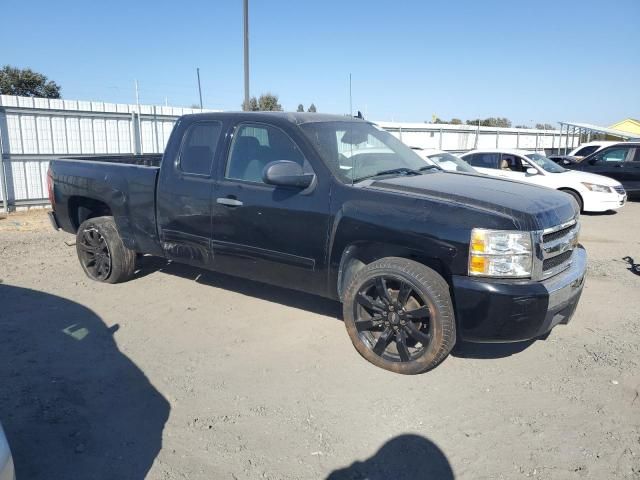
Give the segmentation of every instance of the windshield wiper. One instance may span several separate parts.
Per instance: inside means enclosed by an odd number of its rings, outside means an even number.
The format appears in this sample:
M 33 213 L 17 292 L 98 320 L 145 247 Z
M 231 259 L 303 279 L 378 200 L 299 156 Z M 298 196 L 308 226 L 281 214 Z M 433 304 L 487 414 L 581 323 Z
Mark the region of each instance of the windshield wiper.
M 362 177 L 355 179 L 354 182 L 359 182 L 371 178 L 387 175 L 422 175 L 421 171 L 405 167 L 401 167 L 399 168 L 391 169 L 380 171 L 375 174 Z
M 418 169 L 420 172 L 432 169 L 441 169 L 441 167 L 434 165 L 426 165 L 422 167 L 421 167 Z

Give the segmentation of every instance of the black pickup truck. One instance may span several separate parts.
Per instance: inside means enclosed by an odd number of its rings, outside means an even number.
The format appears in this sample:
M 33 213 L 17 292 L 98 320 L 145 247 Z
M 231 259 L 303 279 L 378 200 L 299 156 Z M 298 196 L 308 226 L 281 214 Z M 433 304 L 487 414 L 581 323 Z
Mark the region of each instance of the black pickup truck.
M 515 342 L 544 336 L 556 325 L 570 321 L 582 291 L 586 266 L 586 251 L 578 244 L 579 216 L 577 204 L 564 192 L 468 173 L 446 173 L 424 161 L 392 135 L 363 120 L 331 115 L 239 112 L 190 115 L 178 119 L 163 156 L 66 158 L 52 161 L 48 176 L 53 226 L 77 235 L 77 255 L 86 274 L 94 280 L 111 283 L 129 280 L 135 273 L 137 254 L 147 254 L 342 301 L 346 329 L 357 351 L 374 365 L 396 372 L 413 375 L 433 368 L 445 358 L 458 340 L 477 342 Z

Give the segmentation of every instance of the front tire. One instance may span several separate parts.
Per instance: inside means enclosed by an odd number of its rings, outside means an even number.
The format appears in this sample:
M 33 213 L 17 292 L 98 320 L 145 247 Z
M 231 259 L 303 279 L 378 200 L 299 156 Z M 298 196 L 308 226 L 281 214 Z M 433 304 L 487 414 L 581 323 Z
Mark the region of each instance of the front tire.
M 98 282 L 115 284 L 129 280 L 133 275 L 135 270 L 136 252 L 127 248 L 123 243 L 115 224 L 113 217 L 103 216 L 88 219 L 80 225 L 76 237 L 76 250 L 81 266 L 88 277 Z
M 381 368 L 401 374 L 419 374 L 434 368 L 446 358 L 456 342 L 455 318 L 448 285 L 437 272 L 417 262 L 403 258 L 389 257 L 371 263 L 357 273 L 345 291 L 343 309 L 345 325 L 354 347 L 366 360 Z

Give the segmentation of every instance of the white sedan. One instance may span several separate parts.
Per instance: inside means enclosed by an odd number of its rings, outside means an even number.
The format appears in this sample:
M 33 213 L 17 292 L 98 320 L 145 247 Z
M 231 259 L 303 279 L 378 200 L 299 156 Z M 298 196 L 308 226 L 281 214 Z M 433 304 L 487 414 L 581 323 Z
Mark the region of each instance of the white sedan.
M 582 211 L 591 212 L 601 212 L 620 208 L 626 203 L 626 191 L 619 182 L 610 178 L 599 175 L 578 171 L 568 170 L 558 165 L 541 154 L 520 150 L 494 149 L 484 149 L 482 150 L 473 150 L 462 155 L 461 158 L 469 163 L 480 172 L 493 176 L 515 180 L 547 187 L 563 191 L 573 196 Z

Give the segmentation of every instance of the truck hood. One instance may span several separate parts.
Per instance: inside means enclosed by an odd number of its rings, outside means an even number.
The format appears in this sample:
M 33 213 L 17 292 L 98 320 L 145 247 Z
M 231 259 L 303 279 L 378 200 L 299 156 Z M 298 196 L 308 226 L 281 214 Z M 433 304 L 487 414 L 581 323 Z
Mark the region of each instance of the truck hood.
M 479 209 L 492 212 L 499 216 L 513 219 L 515 227 L 524 230 L 541 230 L 570 221 L 578 214 L 577 204 L 566 193 L 525 183 L 479 175 L 444 172 L 434 172 L 416 176 L 403 176 L 371 181 L 362 188 L 381 190 L 420 198 L 459 203 L 463 207 Z

